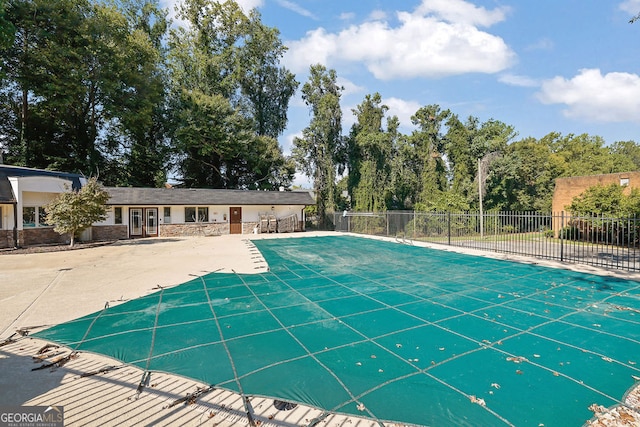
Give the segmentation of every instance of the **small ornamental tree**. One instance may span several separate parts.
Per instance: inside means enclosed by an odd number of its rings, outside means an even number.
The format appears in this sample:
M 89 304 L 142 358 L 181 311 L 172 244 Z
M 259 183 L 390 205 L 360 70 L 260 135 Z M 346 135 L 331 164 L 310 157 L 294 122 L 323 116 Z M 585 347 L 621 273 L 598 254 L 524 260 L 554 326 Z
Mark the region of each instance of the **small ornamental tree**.
M 70 246 L 73 247 L 76 236 L 95 222 L 101 221 L 106 218 L 106 203 L 109 199 L 109 195 L 102 187 L 95 178 L 90 178 L 87 183 L 79 190 L 73 190 L 60 194 L 46 206 L 46 219 L 48 223 L 54 226 L 54 231 L 60 234 L 70 234 Z

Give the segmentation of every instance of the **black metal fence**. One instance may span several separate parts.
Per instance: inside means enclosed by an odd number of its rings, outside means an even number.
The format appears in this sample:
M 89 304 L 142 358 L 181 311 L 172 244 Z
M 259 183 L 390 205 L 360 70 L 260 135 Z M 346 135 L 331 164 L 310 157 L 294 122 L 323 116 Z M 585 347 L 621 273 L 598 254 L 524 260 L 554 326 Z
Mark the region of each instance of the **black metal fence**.
M 533 212 L 486 212 L 482 215 L 478 212 L 467 212 L 463 213 L 445 212 L 390 211 L 377 213 L 337 213 L 333 215 L 334 230 L 391 237 L 407 242 L 421 241 L 482 250 L 557 260 L 564 262 L 588 264 L 606 268 L 633 271 L 640 271 L 640 218 L 618 218 L 599 216 L 572 216 L 565 213 L 556 214 Z

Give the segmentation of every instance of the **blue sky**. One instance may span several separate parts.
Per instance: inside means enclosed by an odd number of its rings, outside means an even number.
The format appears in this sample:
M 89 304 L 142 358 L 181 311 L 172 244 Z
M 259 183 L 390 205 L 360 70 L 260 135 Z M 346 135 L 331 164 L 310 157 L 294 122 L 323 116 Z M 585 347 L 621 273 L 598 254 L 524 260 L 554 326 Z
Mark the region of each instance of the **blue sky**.
M 624 140 L 640 141 L 640 22 L 629 24 L 630 18 L 640 13 L 640 0 L 275 0 L 237 0 L 245 10 L 256 7 L 262 15 L 264 24 L 279 28 L 284 44 L 290 48 L 282 61 L 297 77 L 302 86 L 307 79 L 309 66 L 318 62 L 335 69 L 343 87 L 343 133 L 347 134 L 354 119 L 351 110 L 368 95 L 379 91 L 391 115 L 398 115 L 405 133 L 414 130 L 409 117 L 421 106 L 437 104 L 463 118 L 474 116 L 481 120 L 496 119 L 515 127 L 519 138 L 531 136 L 538 138 L 555 131 L 565 135 L 586 133 L 603 137 L 608 144 Z M 292 141 L 309 123 L 310 115 L 298 92 L 290 106 L 288 128 L 280 139 L 285 153 L 289 153 Z

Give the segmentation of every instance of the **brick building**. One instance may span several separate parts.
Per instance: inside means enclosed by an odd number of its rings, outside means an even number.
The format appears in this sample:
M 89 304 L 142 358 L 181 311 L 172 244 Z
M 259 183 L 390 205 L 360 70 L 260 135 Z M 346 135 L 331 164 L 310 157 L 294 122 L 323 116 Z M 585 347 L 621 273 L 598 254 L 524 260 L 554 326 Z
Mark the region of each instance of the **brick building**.
M 572 200 L 583 193 L 587 188 L 595 186 L 607 186 L 613 184 L 617 184 L 626 187 L 625 192 L 629 192 L 633 188 L 640 188 L 640 171 L 629 172 L 572 177 L 557 178 L 552 203 L 552 211 L 554 215 L 553 228 L 557 238 L 560 229 L 562 228 L 560 223 L 562 213 L 568 214 L 566 207 L 571 204 Z

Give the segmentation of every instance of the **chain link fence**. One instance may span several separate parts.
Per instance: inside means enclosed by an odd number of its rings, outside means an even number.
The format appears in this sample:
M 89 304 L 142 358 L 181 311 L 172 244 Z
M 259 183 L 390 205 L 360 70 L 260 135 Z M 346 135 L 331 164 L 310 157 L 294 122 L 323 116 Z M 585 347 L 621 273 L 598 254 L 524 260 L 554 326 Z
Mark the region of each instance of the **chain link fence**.
M 640 218 L 620 218 L 601 216 L 575 216 L 564 213 L 514 212 L 467 212 L 463 213 L 440 212 L 389 211 L 383 212 L 351 213 L 335 213 L 332 218 L 336 231 L 391 237 L 404 242 L 420 241 L 504 253 L 592 265 L 612 269 L 640 271 Z

